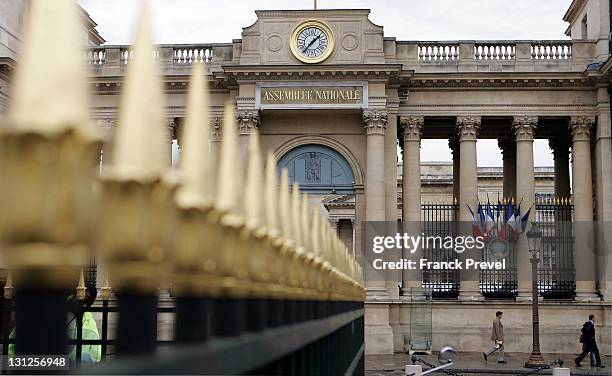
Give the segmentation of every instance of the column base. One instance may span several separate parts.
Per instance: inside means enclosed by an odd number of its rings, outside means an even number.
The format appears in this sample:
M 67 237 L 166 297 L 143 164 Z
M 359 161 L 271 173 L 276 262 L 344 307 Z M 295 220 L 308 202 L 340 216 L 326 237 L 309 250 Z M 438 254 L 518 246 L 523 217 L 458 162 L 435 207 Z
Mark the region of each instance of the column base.
M 530 292 L 519 292 L 516 297 L 515 300 L 517 302 L 529 302 L 529 303 L 533 301 L 532 293 Z M 538 297 L 538 302 L 543 302 L 543 297 L 539 296 Z
M 402 289 L 402 295 L 399 297 L 402 302 L 420 301 L 424 301 L 426 300 L 426 296 L 423 292 L 422 290 L 416 291 L 415 291 L 410 288 L 404 288 L 406 289 Z
M 576 295 L 574 299 L 574 301 L 579 302 L 601 302 L 602 298 L 594 291 L 576 291 Z
M 376 287 L 370 288 L 366 287 L 366 301 L 386 301 L 390 300 L 390 296 L 387 289 L 384 287 Z
M 483 301 L 485 300 L 483 295 L 478 291 L 460 291 L 458 298 L 458 300 L 463 302 L 468 301 Z

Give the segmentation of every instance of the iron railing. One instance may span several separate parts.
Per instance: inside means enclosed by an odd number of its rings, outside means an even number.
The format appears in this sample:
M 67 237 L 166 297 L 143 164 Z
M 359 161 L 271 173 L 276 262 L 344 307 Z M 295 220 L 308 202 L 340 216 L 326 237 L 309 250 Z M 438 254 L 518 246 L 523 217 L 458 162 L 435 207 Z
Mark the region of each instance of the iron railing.
M 266 316 L 251 315 L 242 309 L 243 329 L 226 336 L 220 328 L 225 319 L 215 314 L 214 300 L 209 300 L 205 317 L 198 318 L 206 322 L 206 340 L 196 344 L 182 344 L 176 340 L 176 329 L 167 335 L 157 335 L 158 354 L 154 357 L 147 355 L 123 358 L 115 354 L 116 341 L 109 323 L 118 317 L 119 309 L 115 302 L 103 299 L 101 304 L 86 308 L 74 314 L 74 321 L 77 325 L 77 337 L 68 340 L 68 345 L 75 348 L 76 359 L 72 360 L 71 366 L 81 366 L 82 347 L 86 345 L 100 346 L 102 362 L 96 365 L 81 367 L 79 372 L 89 374 L 134 374 L 138 373 L 221 374 L 330 374 L 361 375 L 364 369 L 364 314 L 363 303 L 351 302 L 317 302 L 299 301 L 259 302 L 260 308 L 267 312 Z M 9 346 L 16 343 L 16 336 L 10 334 L 14 327 L 11 318 L 15 310 L 14 299 L 2 299 L 2 326 L 0 342 L 4 361 L 8 360 Z M 81 334 L 83 313 L 92 312 L 100 323 L 100 339 L 83 339 Z M 160 314 L 177 315 L 176 305 L 157 304 L 156 319 L 158 326 L 161 322 Z M 230 317 L 237 312 L 225 312 Z M 5 375 L 7 367 L 5 363 L 2 368 Z M 243 301 L 244 305 L 250 305 L 249 301 Z M 343 351 L 335 351 L 341 347 Z M 113 359 L 110 363 L 104 361 Z
M 458 215 L 458 205 L 454 204 L 438 203 L 429 203 L 421 205 L 421 217 L 423 225 L 423 232 L 425 236 L 456 236 L 458 229 L 456 219 Z M 427 289 L 431 289 L 432 299 L 452 299 L 457 297 L 459 293 L 459 271 L 448 269 L 424 269 L 423 273 L 422 286 Z M 426 247 L 423 251 L 423 257 L 431 261 L 451 261 L 455 259 L 457 255 L 453 249 L 449 249 L 437 247 L 435 243 L 432 247 Z
M 573 206 L 569 200 L 547 198 L 536 203 L 536 221 L 543 233 L 538 271 L 538 289 L 541 296 L 545 299 L 572 299 L 575 295 L 576 284 L 575 279 L 574 256 L 574 238 L 572 222 L 573 214 Z
M 540 295 L 545 299 L 572 299 L 575 294 L 574 243 L 572 221 L 573 206 L 569 200 L 548 198 L 538 200 L 535 206 L 535 220 L 543 231 L 540 257 L 541 261 L 538 267 L 538 287 Z M 513 299 L 517 292 L 517 260 L 516 243 L 508 242 L 508 253 L 505 257 L 507 267 L 503 270 L 480 270 L 480 291 L 485 298 L 498 299 L 502 298 Z M 428 203 L 421 206 L 424 235 L 454 236 L 457 232 L 458 204 Z M 423 270 L 422 286 L 431 290 L 433 299 L 448 299 L 457 298 L 459 291 L 459 272 L 455 270 Z M 432 261 L 443 261 L 455 259 L 456 255 L 453 250 L 428 248 L 424 252 L 424 257 Z M 502 205 L 500 215 L 506 215 L 507 205 Z M 484 261 L 488 261 L 491 256 L 488 252 L 483 252 Z M 500 209 L 492 207 L 495 217 Z

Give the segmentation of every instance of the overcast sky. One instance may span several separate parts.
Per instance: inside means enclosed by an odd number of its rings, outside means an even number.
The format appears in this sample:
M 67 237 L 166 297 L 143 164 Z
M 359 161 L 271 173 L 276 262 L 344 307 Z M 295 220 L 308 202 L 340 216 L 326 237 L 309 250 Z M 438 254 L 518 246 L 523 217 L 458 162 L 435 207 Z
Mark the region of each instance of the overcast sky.
M 567 25 L 561 20 L 572 0 L 349 0 L 318 0 L 318 8 L 371 8 L 370 20 L 384 27 L 385 36 L 395 37 L 399 40 L 518 39 L 564 39 Z M 184 43 L 229 42 L 233 39 L 240 38 L 241 28 L 251 25 L 256 19 L 255 9 L 313 9 L 313 0 L 149 0 L 156 43 Z M 130 44 L 141 0 L 79 0 L 80 4 L 98 24 L 97 29 L 109 44 Z M 478 145 L 479 166 L 501 166 L 501 155 L 494 140 L 479 140 Z M 444 140 L 423 142 L 422 160 L 450 160 L 450 153 Z M 552 159 L 545 140 L 536 140 L 535 165 L 552 165 Z

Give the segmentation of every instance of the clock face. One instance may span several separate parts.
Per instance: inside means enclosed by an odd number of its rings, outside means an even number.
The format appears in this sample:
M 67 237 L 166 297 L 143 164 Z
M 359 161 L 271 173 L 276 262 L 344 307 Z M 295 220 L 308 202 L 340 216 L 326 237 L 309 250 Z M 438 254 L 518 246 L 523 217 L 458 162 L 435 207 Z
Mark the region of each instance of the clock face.
M 324 22 L 316 20 L 310 20 L 300 23 L 294 30 L 290 40 L 291 50 L 295 57 L 299 60 L 306 63 L 318 63 L 323 61 L 330 56 L 334 46 L 334 38 L 330 27 Z
M 297 46 L 299 53 L 308 58 L 314 58 L 322 56 L 328 47 L 329 45 L 329 41 L 328 37 L 324 31 L 317 27 L 308 27 L 300 31 L 297 37 Z

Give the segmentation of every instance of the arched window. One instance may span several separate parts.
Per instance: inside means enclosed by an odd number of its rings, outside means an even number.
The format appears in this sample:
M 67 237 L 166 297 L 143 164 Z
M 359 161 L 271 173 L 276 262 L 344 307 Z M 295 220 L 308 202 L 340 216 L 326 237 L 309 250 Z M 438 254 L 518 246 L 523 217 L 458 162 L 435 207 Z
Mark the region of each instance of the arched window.
M 347 194 L 354 193 L 354 178 L 350 166 L 343 156 L 334 150 L 326 146 L 311 144 L 307 144 L 295 148 L 288 152 L 279 160 L 278 165 L 279 171 L 283 168 L 287 168 L 289 172 L 289 177 L 291 182 L 298 182 L 302 191 L 319 194 Z

